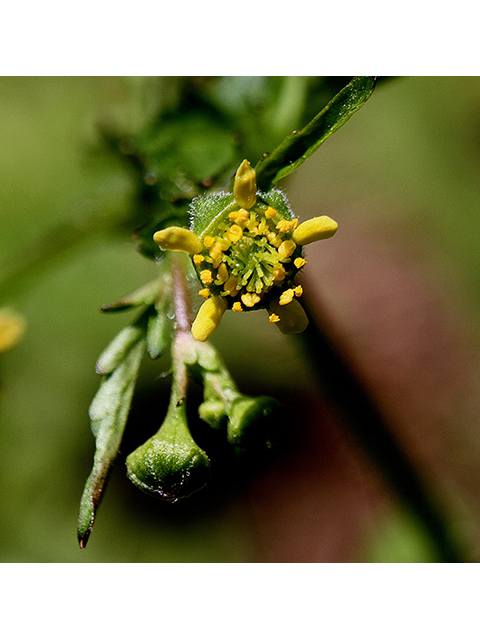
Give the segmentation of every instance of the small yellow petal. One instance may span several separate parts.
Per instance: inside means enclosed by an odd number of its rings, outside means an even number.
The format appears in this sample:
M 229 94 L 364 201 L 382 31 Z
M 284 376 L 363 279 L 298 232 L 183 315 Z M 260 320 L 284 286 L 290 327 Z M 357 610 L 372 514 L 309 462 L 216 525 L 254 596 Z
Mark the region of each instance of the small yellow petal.
M 201 306 L 191 329 L 193 337 L 197 340 L 203 342 L 210 338 L 210 337 L 218 327 L 225 311 L 227 307 L 227 303 L 225 299 L 217 296 L 214 296 L 207 299 Z
M 208 269 L 200 271 L 200 278 L 201 282 L 205 285 L 210 285 L 213 283 L 213 279 L 212 272 Z
M 154 234 L 153 239 L 163 250 L 182 251 L 192 254 L 197 254 L 201 252 L 203 247 L 201 242 L 194 233 L 187 229 L 174 226 L 158 231 Z
M 241 299 L 245 306 L 251 308 L 261 300 L 260 296 L 255 293 L 246 293 L 241 296 Z
M 288 304 L 291 303 L 294 297 L 294 290 L 292 289 L 286 289 L 280 296 L 279 301 L 279 305 L 283 306 Z
M 305 245 L 318 240 L 328 238 L 334 235 L 338 228 L 338 224 L 328 216 L 319 216 L 301 223 L 293 233 L 292 237 L 295 243 L 301 245 Z
M 300 284 L 293 289 L 295 296 L 300 297 L 303 293 L 303 288 Z
M 278 302 L 273 302 L 268 309 L 269 313 L 273 314 L 279 317 L 279 320 L 276 325 L 282 333 L 287 334 L 301 333 L 305 330 L 308 324 L 308 319 L 300 303 L 294 298 L 288 305 L 280 306 Z
M 293 253 L 296 247 L 295 243 L 290 240 L 286 240 L 282 242 L 278 248 L 278 252 L 281 260 L 284 260 L 290 257 Z
M 239 206 L 243 208 L 249 209 L 254 206 L 256 199 L 256 191 L 257 187 L 256 182 L 256 175 L 255 171 L 251 166 L 248 160 L 244 160 L 238 169 L 235 176 L 233 191 L 235 199 Z
M 0 352 L 7 351 L 16 345 L 24 334 L 26 327 L 26 321 L 24 316 L 8 308 L 2 308 L 0 311 Z
M 243 310 L 241 303 L 237 301 L 232 306 L 232 310 L 238 312 L 244 311 Z

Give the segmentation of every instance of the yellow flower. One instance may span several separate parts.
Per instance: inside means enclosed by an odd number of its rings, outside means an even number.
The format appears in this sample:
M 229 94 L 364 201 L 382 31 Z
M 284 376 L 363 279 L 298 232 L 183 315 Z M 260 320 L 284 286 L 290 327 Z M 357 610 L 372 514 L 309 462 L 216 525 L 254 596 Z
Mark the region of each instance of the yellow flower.
M 8 308 L 0 308 L 0 352 L 9 350 L 17 344 L 24 334 L 26 327 L 26 321 L 24 316 Z
M 306 328 L 309 320 L 297 299 L 302 293 L 302 287 L 294 283 L 295 276 L 306 263 L 303 254 L 303 246 L 315 241 L 333 236 L 337 229 L 337 223 L 327 216 L 315 217 L 300 224 L 289 208 L 281 191 L 257 192 L 255 171 L 245 159 L 237 170 L 232 193 L 202 196 L 191 201 L 191 230 L 175 227 L 170 227 L 156 233 L 154 239 L 162 249 L 189 253 L 203 287 L 200 293 L 205 299 L 192 326 L 193 336 L 200 341 L 206 341 L 217 328 L 226 309 L 246 311 L 264 308 L 268 310 L 270 322 L 276 324 L 283 333 L 300 333 Z

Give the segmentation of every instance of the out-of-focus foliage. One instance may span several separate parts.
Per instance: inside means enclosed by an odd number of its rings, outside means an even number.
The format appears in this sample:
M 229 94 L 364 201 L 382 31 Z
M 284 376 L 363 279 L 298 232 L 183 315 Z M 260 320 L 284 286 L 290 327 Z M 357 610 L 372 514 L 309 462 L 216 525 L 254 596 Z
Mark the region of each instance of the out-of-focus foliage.
M 394 511 L 357 446 L 353 446 L 318 404 L 318 390 L 296 345 L 257 322 L 255 315 L 227 318 L 215 339 L 242 391 L 277 396 L 285 402 L 285 418 L 275 433 L 277 444 L 264 458 L 225 464 L 209 488 L 184 505 L 161 505 L 136 491 L 125 477 L 123 456 L 118 460 L 101 513 L 95 543 L 81 555 L 75 537 L 78 500 L 91 463 L 93 444 L 86 410 L 99 384 L 93 368 L 99 354 L 126 322 L 119 314 L 101 315 L 97 308 L 156 277 L 155 264 L 138 254 L 131 230 L 153 212 L 147 182 L 141 200 L 132 209 L 132 175 L 114 155 L 94 155 L 89 151 L 99 138 L 95 124 L 100 119 L 105 133 L 114 130 L 108 123 L 119 122 L 129 130 L 141 130 L 146 106 L 133 110 L 128 91 L 140 81 L 111 78 L 4 78 L 0 80 L 0 155 L 1 257 L 9 265 L 22 258 L 26 246 L 32 253 L 35 286 L 26 288 L 27 274 L 17 280 L 21 292 L 14 305 L 28 318 L 28 331 L 15 349 L 2 355 L 0 365 L 1 396 L 0 557 L 5 562 L 78 562 L 429 561 L 433 558 L 416 524 Z M 480 358 L 476 328 L 480 311 L 478 253 L 480 79 L 476 78 L 402 78 L 382 83 L 366 107 L 322 147 L 322 153 L 309 159 L 287 185 L 291 204 L 300 217 L 328 214 L 340 222 L 339 242 L 312 255 L 311 265 L 318 265 L 317 293 L 380 396 L 380 405 L 394 418 L 400 438 L 450 508 L 456 528 L 477 554 L 480 499 L 477 422 Z M 183 125 L 177 86 L 188 81 L 192 91 L 186 108 L 200 105 L 198 122 L 189 122 L 201 166 L 210 165 L 211 180 L 228 171 L 235 151 L 258 144 L 258 157 L 311 118 L 348 79 L 273 79 L 266 101 L 263 78 L 187 79 L 151 79 L 153 93 L 160 82 L 171 123 L 156 140 L 146 141 L 158 150 L 152 155 L 152 183 L 172 154 L 183 155 L 170 141 Z M 133 409 L 132 431 L 124 451 L 131 451 L 153 433 L 163 420 L 168 402 L 168 384 L 158 380 L 151 394 L 152 364 L 146 363 Z M 54 228 L 50 241 L 63 237 L 65 221 L 82 235 L 89 225 L 99 230 L 43 268 L 33 259 L 39 238 Z M 219 102 L 244 120 L 245 139 L 230 138 L 217 115 Z M 190 192 L 191 185 L 179 174 L 164 197 Z M 381 388 L 374 373 L 383 365 L 388 388 Z M 200 179 L 196 165 L 187 170 Z M 118 221 L 118 230 L 102 232 Z M 391 296 L 380 296 L 382 283 Z M 126 145 L 126 160 L 133 157 Z

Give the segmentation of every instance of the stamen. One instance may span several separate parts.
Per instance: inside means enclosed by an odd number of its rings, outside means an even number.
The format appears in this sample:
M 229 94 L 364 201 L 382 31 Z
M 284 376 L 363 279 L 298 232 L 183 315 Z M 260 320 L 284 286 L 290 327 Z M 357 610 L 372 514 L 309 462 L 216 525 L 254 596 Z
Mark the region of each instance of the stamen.
M 244 311 L 243 310 L 241 303 L 237 301 L 232 306 L 232 310 L 238 312 Z
M 273 313 L 269 315 L 269 322 L 272 323 L 276 323 L 280 321 L 280 317 L 274 313 Z
M 207 289 L 203 289 L 199 291 L 199 295 L 200 295 L 206 299 L 211 295 L 211 292 Z

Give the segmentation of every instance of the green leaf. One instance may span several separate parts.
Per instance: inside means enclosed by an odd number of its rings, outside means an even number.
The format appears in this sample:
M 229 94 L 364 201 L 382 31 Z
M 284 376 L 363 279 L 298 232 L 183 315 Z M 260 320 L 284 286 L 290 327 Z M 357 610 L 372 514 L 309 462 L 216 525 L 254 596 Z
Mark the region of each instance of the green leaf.
M 153 308 L 148 320 L 147 337 L 146 349 L 149 355 L 152 359 L 157 359 L 163 354 L 170 339 L 171 323 L 166 314 L 164 308 L 158 311 Z
M 103 380 L 100 387 L 91 404 L 89 412 L 92 423 L 92 430 L 96 439 L 96 448 L 93 466 L 91 473 L 87 480 L 81 500 L 78 527 L 78 538 L 81 548 L 85 547 L 93 525 L 96 513 L 109 472 L 118 452 L 127 420 L 139 367 L 146 341 L 142 339 L 134 345 L 118 368 Z
M 101 375 L 106 375 L 110 374 L 121 364 L 132 349 L 144 335 L 144 328 L 139 322 L 122 329 L 102 353 L 96 363 L 96 372 Z
M 108 313 L 123 311 L 146 304 L 150 305 L 154 303 L 158 297 L 162 284 L 160 280 L 154 280 L 117 300 L 115 302 L 106 304 L 101 307 L 101 311 Z
M 301 131 L 295 131 L 285 138 L 277 148 L 258 162 L 255 168 L 257 176 L 258 189 L 268 191 L 274 184 L 294 171 L 310 156 L 316 151 L 325 140 L 344 124 L 357 110 L 361 108 L 373 92 L 376 82 L 376 77 L 354 77 L 351 82 L 334 97 L 322 111 L 318 114 Z

